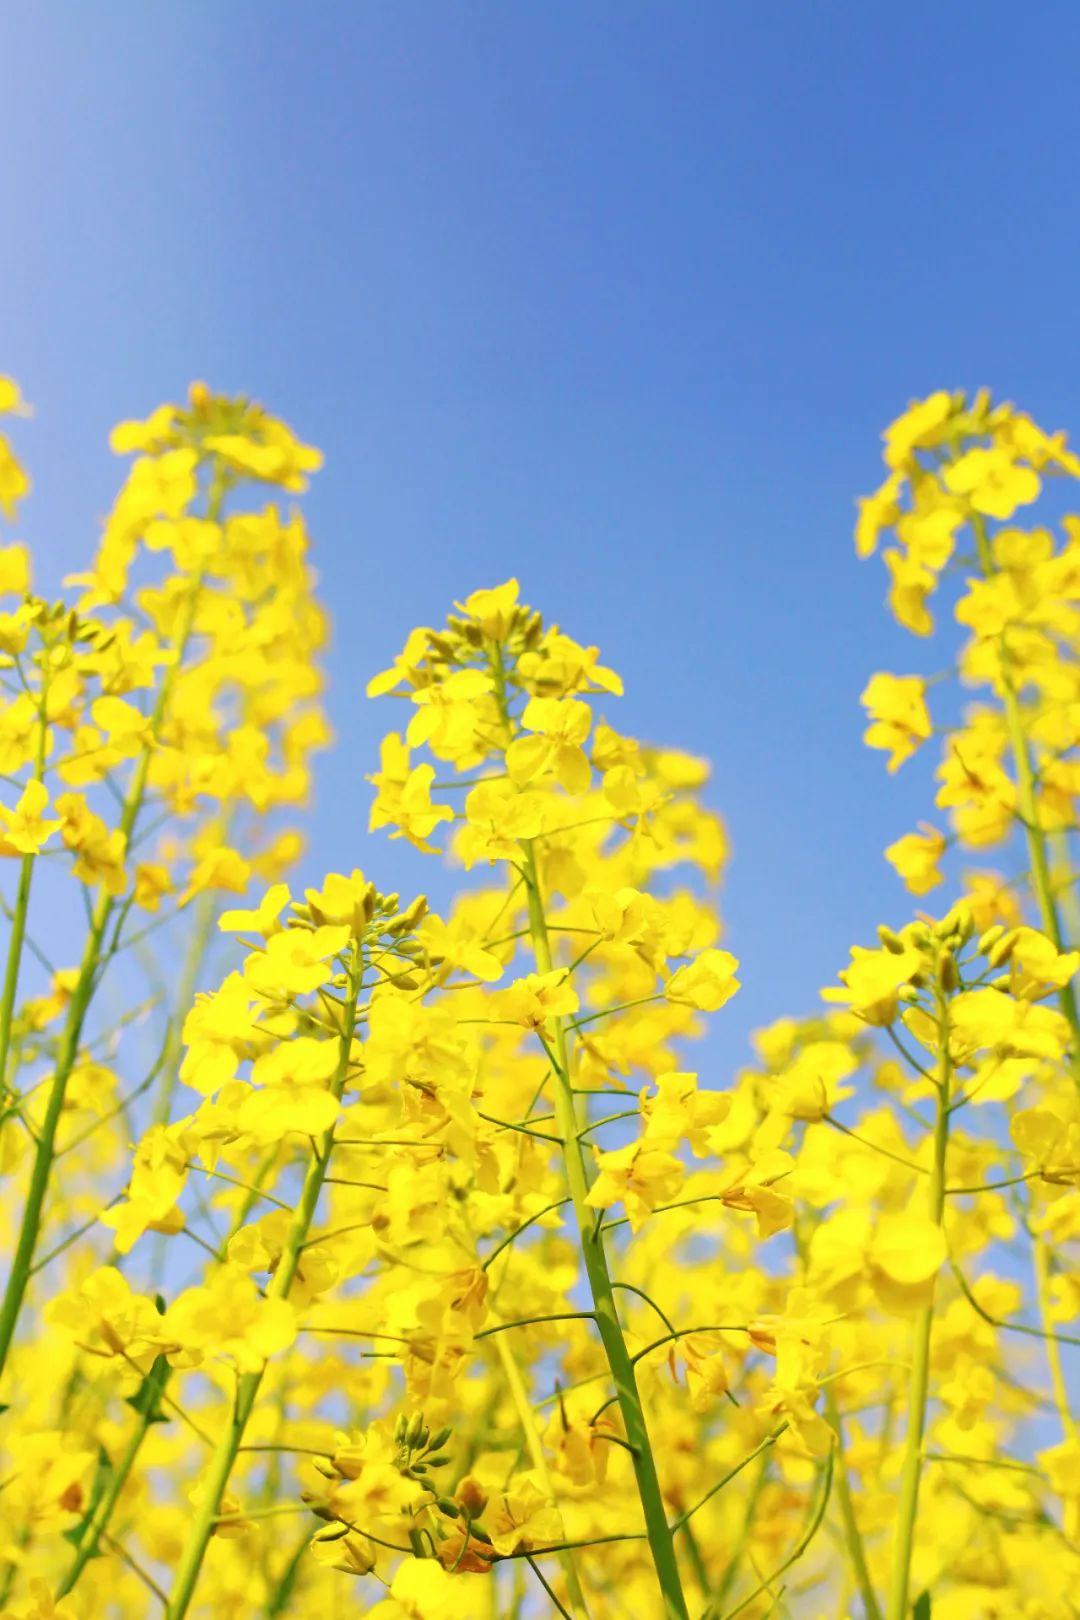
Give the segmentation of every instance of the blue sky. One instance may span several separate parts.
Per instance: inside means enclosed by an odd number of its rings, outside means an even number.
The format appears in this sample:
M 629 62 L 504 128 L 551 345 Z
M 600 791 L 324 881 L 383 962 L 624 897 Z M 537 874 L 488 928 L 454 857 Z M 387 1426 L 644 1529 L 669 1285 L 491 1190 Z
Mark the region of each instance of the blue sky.
M 340 746 L 321 763 L 308 874 L 360 864 L 386 885 L 423 886 L 430 863 L 367 835 L 365 783 L 388 713 L 361 695 L 415 623 L 437 621 L 455 596 L 518 573 L 528 599 L 603 652 L 627 680 L 619 727 L 708 755 L 736 853 L 725 895 L 730 945 L 744 960 L 745 992 L 724 1015 L 710 1057 L 720 1071 L 739 1060 L 751 1026 L 804 1009 L 879 920 L 903 921 L 911 905 L 880 851 L 930 809 L 929 769 L 915 763 L 896 780 L 861 746 L 858 695 L 873 669 L 933 669 L 936 657 L 886 621 L 881 567 L 854 561 L 853 500 L 878 480 L 878 432 L 910 397 L 940 387 L 989 385 L 1054 427 L 1080 423 L 1077 304 L 1080 11 L 1048 2 L 1024 19 L 1006 4 L 713 3 L 553 0 L 285 4 L 281 1 L 55 4 L 6 9 L 0 58 L 7 149 L 0 177 L 0 369 L 17 375 L 38 410 L 24 443 L 38 488 L 24 520 L 46 586 L 88 557 L 120 471 L 104 446 L 110 423 L 179 394 L 192 377 L 257 395 L 327 453 L 308 505 L 323 586 L 336 620 L 330 701 Z

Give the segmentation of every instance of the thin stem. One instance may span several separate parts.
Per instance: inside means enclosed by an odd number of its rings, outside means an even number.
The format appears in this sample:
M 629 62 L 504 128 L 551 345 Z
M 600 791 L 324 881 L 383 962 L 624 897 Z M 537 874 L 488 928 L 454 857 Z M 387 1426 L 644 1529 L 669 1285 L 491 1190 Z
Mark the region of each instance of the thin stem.
M 733 1620 L 747 1608 L 751 1602 L 764 1592 L 769 1591 L 780 1576 L 803 1556 L 823 1522 L 831 1488 L 834 1472 L 835 1448 L 832 1448 L 826 1461 L 820 1493 L 806 1528 L 792 1552 L 770 1575 L 761 1580 L 753 1590 L 723 1616 L 723 1620 Z M 704 1620 L 714 1620 L 715 1611 L 710 1608 Z
M 266 1365 L 262 1369 L 239 1376 L 230 1422 L 225 1427 L 205 1477 L 201 1501 L 193 1519 L 168 1600 L 165 1620 L 183 1620 L 192 1602 L 206 1552 L 220 1514 L 220 1504 L 260 1388 Z M 304 1246 L 316 1211 L 334 1144 L 333 1126 L 324 1135 L 310 1161 L 300 1197 L 268 1295 L 271 1299 L 287 1299 L 301 1261 Z M 354 946 L 349 976 L 350 984 L 343 1018 L 338 1064 L 329 1090 L 340 1099 L 347 1078 L 363 966 L 358 946 Z
M 157 1419 L 158 1403 L 171 1371 L 164 1357 L 158 1357 L 148 1376 L 142 1392 L 142 1412 L 125 1449 L 115 1467 L 108 1487 L 83 1531 L 76 1556 L 57 1589 L 55 1596 L 60 1599 L 72 1591 L 88 1562 L 95 1557 L 120 1497 L 125 1488 L 140 1449 L 150 1427 Z
M 931 1344 L 937 1280 L 931 1283 L 931 1298 L 918 1316 L 915 1328 L 908 1401 L 908 1423 L 900 1482 L 892 1569 L 886 1607 L 886 1620 L 907 1620 L 911 1569 L 923 1456 L 923 1442 L 927 1413 Z M 944 1223 L 946 1164 L 950 1118 L 949 1099 L 952 1071 L 949 1049 L 949 1007 L 944 991 L 937 990 L 939 1055 L 937 1081 L 937 1110 L 928 1203 L 929 1218 L 940 1228 Z
M 863 1604 L 865 1620 L 882 1620 L 882 1613 L 876 1596 L 867 1561 L 864 1543 L 858 1524 L 844 1449 L 842 1418 L 831 1387 L 826 1386 L 824 1393 L 825 1410 L 827 1418 L 837 1435 L 837 1460 L 835 1480 L 844 1534 L 852 1569 Z
M 585 1269 L 600 1335 L 617 1392 L 617 1398 L 633 1453 L 633 1464 L 646 1525 L 646 1532 L 668 1620 L 690 1620 L 634 1368 L 619 1320 L 602 1234 L 587 1203 L 589 1189 L 569 1071 L 566 1029 L 561 1019 L 555 1019 L 552 1057 L 556 1080 L 555 1103 L 568 1186 L 576 1217 Z M 535 959 L 540 973 L 552 972 L 552 960 L 534 850 L 527 841 L 523 846 L 530 928 Z
M 666 1620 L 690 1620 L 634 1367 L 620 1324 L 600 1225 L 587 1203 L 589 1186 L 570 1070 L 566 1022 L 559 1017 L 552 1020 L 554 1045 L 550 1055 L 556 1080 L 555 1109 L 568 1188 L 574 1209 L 586 1275 L 598 1326 L 630 1445 L 634 1470 Z M 537 969 L 542 973 L 552 972 L 553 961 L 534 845 L 523 839 L 521 872 L 526 889 L 529 930 Z M 501 648 L 495 644 L 491 662 L 501 716 L 508 737 L 513 731 Z
M 503 1376 L 511 1395 L 533 1467 L 544 1493 L 554 1503 L 556 1495 L 543 1445 L 521 1373 L 506 1337 L 500 1334 L 496 1336 L 495 1342 Z M 559 1558 L 566 1579 L 571 1611 L 570 1620 L 587 1619 L 588 1610 L 579 1575 L 571 1552 L 566 1550 Z

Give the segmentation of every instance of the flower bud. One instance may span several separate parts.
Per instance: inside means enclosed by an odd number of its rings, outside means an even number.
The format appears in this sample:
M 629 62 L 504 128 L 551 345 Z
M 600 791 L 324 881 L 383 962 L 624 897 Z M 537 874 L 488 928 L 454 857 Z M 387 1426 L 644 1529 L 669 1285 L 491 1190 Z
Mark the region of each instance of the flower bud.
M 996 943 L 987 953 L 988 964 L 993 968 L 999 967 L 1008 961 L 1015 947 L 1019 934 L 1019 930 L 1012 929 L 1002 935 Z
M 960 981 L 959 974 L 955 958 L 951 949 L 944 949 L 939 958 L 939 975 L 942 988 L 947 992 L 955 991 L 959 986 Z
M 410 1448 L 415 1448 L 419 1443 L 424 1426 L 422 1412 L 416 1411 L 408 1421 L 404 1436 L 404 1444 Z
M 465 1514 L 473 1519 L 478 1518 L 483 1512 L 488 1502 L 488 1493 L 479 1480 L 471 1474 L 465 1476 L 457 1487 L 456 1498 Z

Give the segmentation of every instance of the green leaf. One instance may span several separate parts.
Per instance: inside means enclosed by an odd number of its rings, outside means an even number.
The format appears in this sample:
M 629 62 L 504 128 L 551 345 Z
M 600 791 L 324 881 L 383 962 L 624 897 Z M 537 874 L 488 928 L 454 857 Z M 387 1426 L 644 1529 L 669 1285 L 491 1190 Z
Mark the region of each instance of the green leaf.
M 923 1591 L 915 1602 L 913 1610 L 913 1620 L 931 1620 L 931 1597 L 929 1591 Z
M 159 1354 L 134 1395 L 126 1398 L 126 1403 L 142 1416 L 147 1424 L 167 1421 L 160 1408 L 160 1397 L 168 1378 L 170 1369 L 164 1356 Z

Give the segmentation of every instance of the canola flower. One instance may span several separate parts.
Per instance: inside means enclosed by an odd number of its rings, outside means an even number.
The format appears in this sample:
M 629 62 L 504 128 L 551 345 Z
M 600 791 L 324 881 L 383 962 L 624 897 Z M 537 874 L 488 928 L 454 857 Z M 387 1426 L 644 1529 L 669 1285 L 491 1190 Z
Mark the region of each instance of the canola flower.
M 896 770 L 941 741 L 938 804 L 950 821 L 901 835 L 885 853 L 916 898 L 944 885 L 954 850 L 996 853 L 1001 869 L 961 869 L 942 915 L 916 914 L 855 947 L 816 1011 L 757 1032 L 753 1059 L 734 1077 L 693 1070 L 693 1043 L 740 989 L 716 906 L 728 850 L 703 761 L 618 730 L 623 684 L 599 653 L 523 602 L 516 580 L 464 596 L 440 626 L 418 628 L 368 693 L 399 716 L 371 770 L 370 827 L 455 867 L 461 883 L 447 906 L 382 892 L 358 867 L 302 888 L 292 879 L 314 750 L 329 741 L 318 658 L 326 636 L 301 516 L 272 492 L 301 495 L 320 457 L 260 407 L 194 387 L 187 402 L 117 428 L 112 448 L 133 460 L 91 566 L 58 605 L 31 594 L 31 553 L 16 539 L 0 548 L 0 862 L 11 875 L 0 1025 L 0 1192 L 7 1273 L 0 1323 L 0 1615 L 5 1620 L 373 1615 L 377 1620 L 854 1618 L 866 1620 L 1067 1620 L 1080 1559 L 1080 1443 L 1069 1384 L 1079 1337 L 1080 1045 L 1074 985 L 1080 954 L 1074 871 L 1080 518 L 1028 532 L 1015 525 L 1049 476 L 1076 477 L 1072 452 L 1010 407 L 944 393 L 914 405 L 885 434 L 886 482 L 859 513 L 858 551 L 884 550 L 893 612 L 923 639 L 939 589 L 962 633 L 945 674 L 870 674 L 867 742 Z M 13 524 L 30 484 L 7 434 L 0 441 L 0 509 Z M 953 724 L 942 697 L 950 673 L 980 698 Z M 0 409 L 15 419 L 22 395 L 3 379 Z M 65 962 L 49 956 L 59 914 Z

